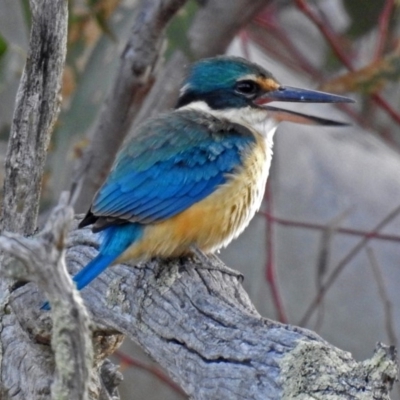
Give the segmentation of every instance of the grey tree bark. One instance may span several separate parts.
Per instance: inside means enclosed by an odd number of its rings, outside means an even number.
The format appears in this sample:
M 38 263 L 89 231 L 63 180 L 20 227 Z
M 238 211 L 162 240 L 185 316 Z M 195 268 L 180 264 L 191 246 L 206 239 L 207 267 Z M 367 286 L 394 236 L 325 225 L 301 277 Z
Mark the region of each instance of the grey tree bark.
M 122 334 L 134 340 L 168 371 L 175 381 L 194 399 L 389 399 L 389 392 L 397 374 L 394 348 L 378 344 L 371 359 L 357 363 L 350 354 L 334 347 L 311 331 L 270 321 L 260 316 L 251 303 L 238 278 L 230 274 L 210 269 L 221 267 L 221 262 L 215 257 L 210 257 L 208 265 L 196 257 L 166 261 L 156 260 L 136 266 L 122 265 L 111 268 L 81 293 L 93 322 L 92 329 L 97 365 L 120 340 Z M 12 291 L 9 301 L 9 312 L 18 316 L 19 322 L 29 334 L 31 343 L 41 343 L 48 354 L 47 362 L 53 358 L 47 345 L 51 339 L 51 318 L 55 319 L 60 309 L 59 301 L 53 303 L 53 313 L 45 313 L 39 309 L 44 299 L 43 294 L 33 282 Z M 97 252 L 97 237 L 88 229 L 74 230 L 68 236 L 66 259 L 70 272 L 74 273 L 87 263 Z M 47 234 L 43 233 L 33 240 L 8 235 L 0 241 L 0 247 L 13 253 L 20 260 L 25 248 L 34 253 L 24 261 L 33 265 L 32 260 L 40 260 L 35 268 L 46 269 L 38 256 L 43 247 L 38 243 Z M 20 359 L 14 357 L 12 361 L 15 377 Z M 8 342 L 4 345 L 7 352 L 12 343 Z M 48 372 L 48 382 L 52 381 L 52 373 Z M 47 274 L 51 275 L 53 270 L 47 267 Z M 78 301 L 73 309 L 81 308 Z M 10 240 L 15 246 L 10 249 Z M 60 296 L 64 291 L 59 286 Z M 106 342 L 108 350 L 103 350 Z
M 117 386 L 121 378 L 115 367 L 105 359 L 121 342 L 124 334 L 136 341 L 155 359 L 159 362 L 193 399 L 388 399 L 390 389 L 397 375 L 394 349 L 380 344 L 370 360 L 358 363 L 347 353 L 335 348 L 312 332 L 296 327 L 279 324 L 261 317 L 252 305 L 237 276 L 216 270 L 222 267 L 216 256 L 208 259 L 194 257 L 174 260 L 155 260 L 136 266 L 121 265 L 110 269 L 82 293 L 89 315 L 65 270 L 74 273 L 95 256 L 98 247 L 97 238 L 89 229 L 76 230 L 77 218 L 69 232 L 73 213 L 68 195 L 64 195 L 43 230 L 35 236 L 40 185 L 51 128 L 58 111 L 58 96 L 65 53 L 67 14 L 67 0 L 31 0 L 32 24 L 29 55 L 17 99 L 16 110 L 10 138 L 4 195 L 3 228 L 15 233 L 2 233 L 0 249 L 12 257 L 2 256 L 0 274 L 0 396 L 2 400 L 19 399 L 118 399 Z M 53 310 L 47 313 L 39 308 L 47 298 Z

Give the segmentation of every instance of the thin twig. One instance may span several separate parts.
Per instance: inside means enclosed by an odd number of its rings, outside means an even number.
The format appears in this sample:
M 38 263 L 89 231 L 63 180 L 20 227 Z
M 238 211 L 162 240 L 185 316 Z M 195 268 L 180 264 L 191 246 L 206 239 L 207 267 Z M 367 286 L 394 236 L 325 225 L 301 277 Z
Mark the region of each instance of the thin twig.
M 387 287 L 384 278 L 382 269 L 378 262 L 375 254 L 371 246 L 367 246 L 366 250 L 371 266 L 375 279 L 377 283 L 379 295 L 383 303 L 386 330 L 389 342 L 391 345 L 398 346 L 398 339 L 394 325 L 393 304 L 389 297 L 387 291 Z
M 333 30 L 326 20 L 322 20 L 318 14 L 309 6 L 306 0 L 295 0 L 295 2 L 300 11 L 302 11 L 317 27 L 326 39 L 331 46 L 335 54 L 338 58 L 350 71 L 354 71 L 351 59 L 348 56 L 343 50 L 342 46 Z
M 327 19 L 322 20 L 311 8 L 307 3 L 306 0 L 295 0 L 297 6 L 318 28 L 329 44 L 337 57 L 349 71 L 355 71 L 352 61 L 343 48 L 337 36 L 334 32 L 329 24 Z M 400 115 L 380 94 L 376 93 L 371 96 L 375 103 L 379 105 L 394 121 L 400 124 Z
M 380 222 L 371 230 L 370 234 L 366 236 L 357 243 L 342 259 L 337 265 L 329 277 L 326 281 L 321 287 L 317 294 L 309 306 L 303 317 L 299 321 L 298 325 L 303 326 L 307 323 L 312 314 L 313 314 L 319 303 L 336 280 L 345 267 L 365 246 L 371 238 L 375 237 L 376 233 L 395 218 L 400 212 L 400 205 L 392 211 Z
M 400 236 L 396 235 L 387 234 L 376 232 L 373 233 L 365 231 L 348 228 L 338 227 L 337 230 L 338 233 L 362 237 L 367 237 L 371 239 L 383 240 L 384 241 L 400 242 Z M 271 215 L 265 212 L 260 211 L 260 213 L 267 217 L 268 219 L 273 221 L 281 225 L 286 226 L 315 230 L 319 230 L 323 231 L 326 227 L 326 225 L 307 222 L 297 221 L 282 218 Z
M 376 93 L 371 95 L 373 96 L 372 97 L 375 102 L 376 103 L 384 110 L 385 110 L 390 117 L 396 122 L 400 125 L 400 113 L 397 112 L 391 105 L 391 104 L 386 101 L 380 94 Z
M 330 255 L 330 250 L 332 241 L 334 237 L 338 230 L 340 223 L 348 216 L 352 209 L 352 207 L 347 209 L 342 212 L 337 216 L 330 221 L 322 232 L 320 244 L 320 248 L 318 252 L 317 267 L 316 269 L 317 273 L 317 291 L 319 291 L 323 284 L 323 280 L 327 272 Z M 318 310 L 317 319 L 314 328 L 316 332 L 322 324 L 323 320 L 323 301 L 321 300 Z
M 378 31 L 378 36 L 374 59 L 377 61 L 381 58 L 384 52 L 385 47 L 389 30 L 389 25 L 395 3 L 395 0 L 386 0 L 384 7 L 379 17 L 378 26 L 379 30 Z
M 267 250 L 266 273 L 266 278 L 271 290 L 272 297 L 278 317 L 278 320 L 283 323 L 287 323 L 288 320 L 281 294 L 280 293 L 278 280 L 276 270 L 275 260 L 274 253 L 274 242 L 273 221 L 267 219 L 266 230 L 267 228 Z M 272 213 L 273 205 L 273 198 L 271 190 L 271 181 L 268 181 L 266 189 L 266 206 L 268 214 Z
M 315 79 L 322 81 L 323 79 L 323 75 L 319 69 L 315 68 L 302 52 L 300 52 L 298 48 L 287 34 L 285 29 L 279 24 L 269 18 L 268 19 L 258 16 L 253 21 L 254 25 L 259 27 L 265 30 L 268 34 L 272 34 L 279 40 L 291 57 L 296 58 L 295 67 L 299 67 L 303 71 L 310 75 Z M 264 40 L 258 40 L 259 45 L 263 45 L 267 46 L 269 43 Z M 291 63 L 288 64 L 292 66 Z

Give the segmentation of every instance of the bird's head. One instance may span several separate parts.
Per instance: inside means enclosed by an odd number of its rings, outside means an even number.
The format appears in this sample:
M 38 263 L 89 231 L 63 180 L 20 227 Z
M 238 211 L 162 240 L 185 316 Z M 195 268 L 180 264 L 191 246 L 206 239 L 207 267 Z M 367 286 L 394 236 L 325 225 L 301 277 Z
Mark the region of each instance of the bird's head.
M 192 66 L 181 90 L 177 108 L 185 106 L 198 101 L 205 102 L 212 110 L 238 109 L 246 107 L 257 108 L 266 108 L 265 105 L 273 101 L 315 103 L 339 103 L 354 102 L 349 98 L 322 92 L 281 85 L 270 72 L 258 65 L 238 57 L 220 56 L 199 61 Z

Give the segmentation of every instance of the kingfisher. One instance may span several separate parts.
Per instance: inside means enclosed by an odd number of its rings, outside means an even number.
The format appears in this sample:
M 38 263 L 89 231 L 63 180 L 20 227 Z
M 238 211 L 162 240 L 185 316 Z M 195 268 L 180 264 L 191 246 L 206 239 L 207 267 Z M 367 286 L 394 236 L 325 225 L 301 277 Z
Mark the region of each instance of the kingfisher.
M 271 162 L 274 133 L 280 121 L 337 126 L 346 124 L 269 106 L 272 101 L 311 103 L 350 103 L 351 99 L 333 94 L 281 85 L 272 74 L 260 66 L 239 57 L 220 56 L 201 60 L 191 67 L 180 91 L 179 99 L 174 109 L 142 123 L 132 138 L 123 145 L 107 178 L 94 197 L 91 207 L 79 225 L 80 229 L 91 224 L 93 232 L 101 232 L 99 254 L 73 278 L 79 291 L 86 286 L 109 266 L 117 263 L 147 260 L 154 257 L 169 258 L 190 254 L 193 247 L 207 254 L 226 246 L 245 229 L 261 205 Z

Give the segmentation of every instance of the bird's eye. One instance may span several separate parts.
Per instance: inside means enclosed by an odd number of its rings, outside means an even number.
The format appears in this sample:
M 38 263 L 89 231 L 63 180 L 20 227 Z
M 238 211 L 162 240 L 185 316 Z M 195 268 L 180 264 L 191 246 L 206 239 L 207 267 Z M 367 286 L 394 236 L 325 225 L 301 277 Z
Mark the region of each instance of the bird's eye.
M 235 87 L 235 91 L 238 93 L 251 97 L 258 93 L 260 88 L 259 89 L 259 85 L 255 82 L 251 80 L 243 80 L 245 81 L 240 81 L 236 83 Z

